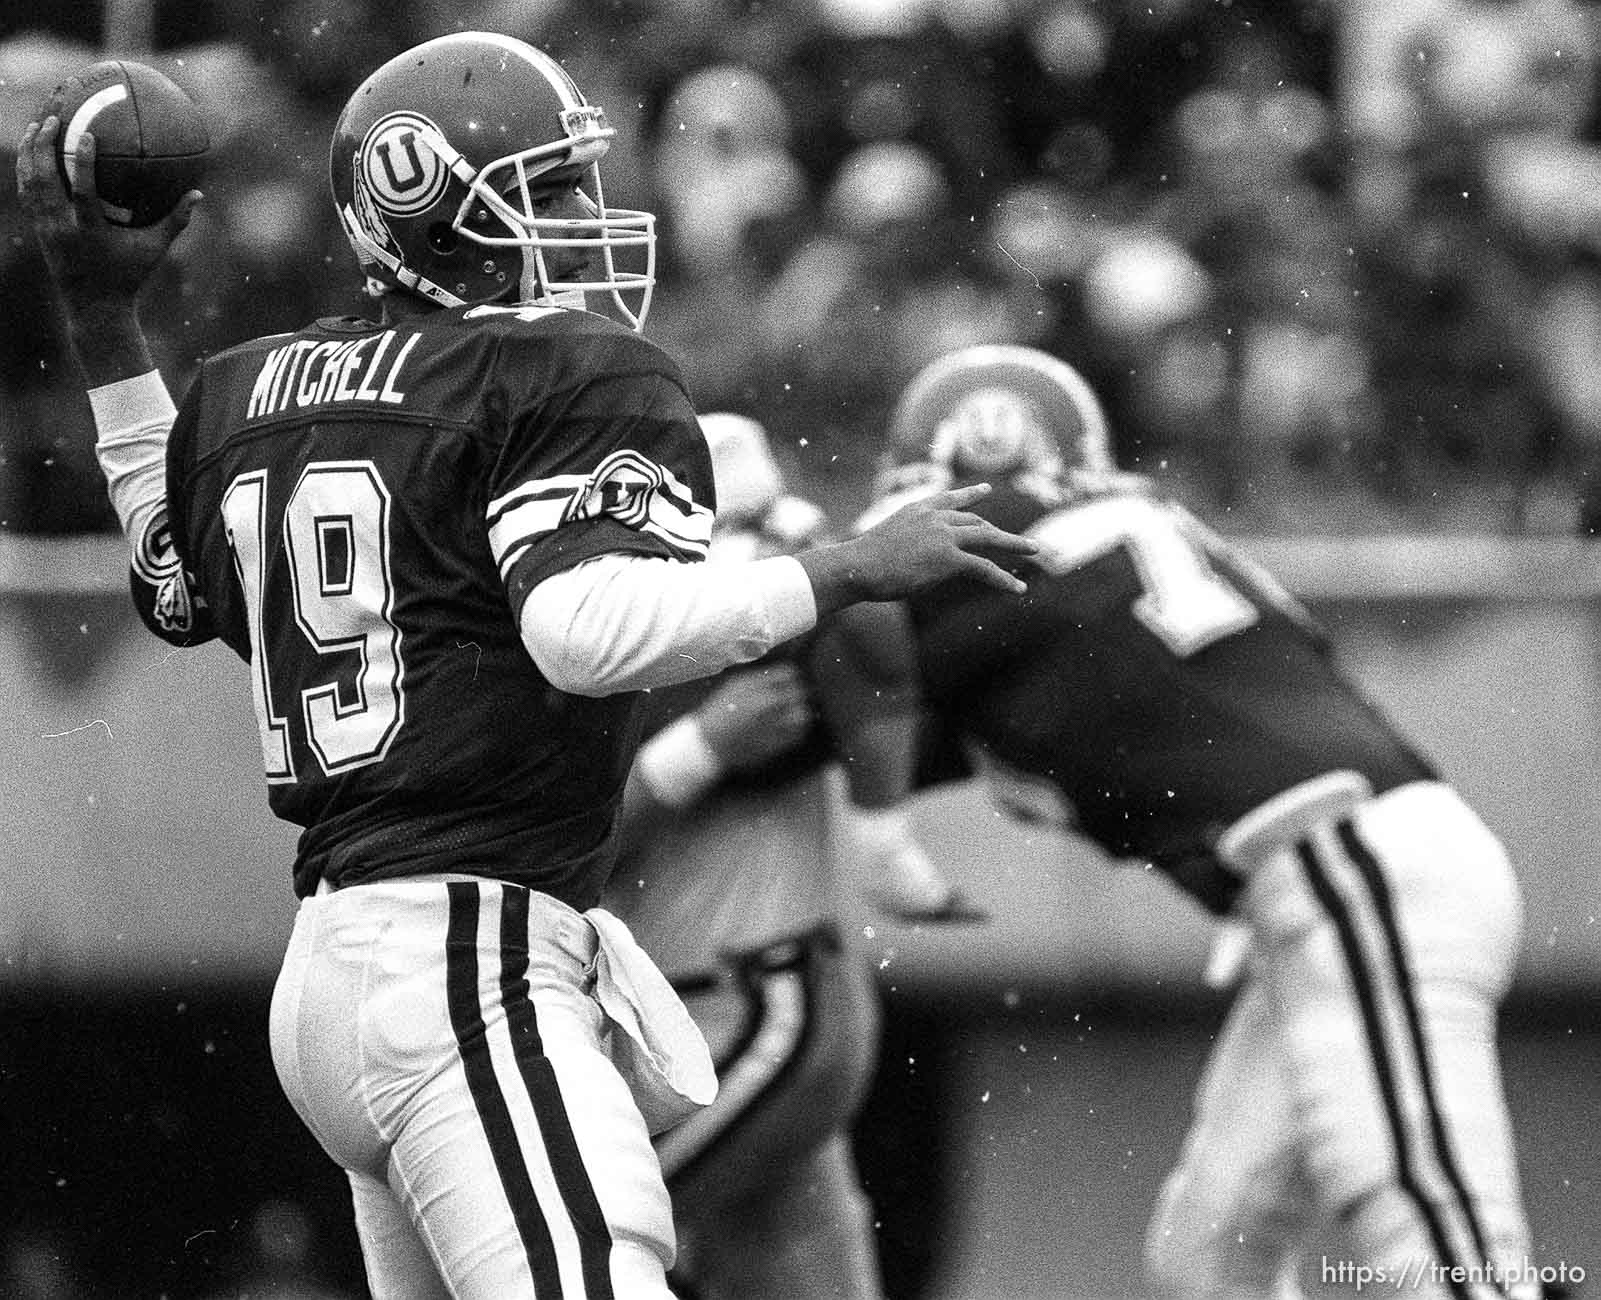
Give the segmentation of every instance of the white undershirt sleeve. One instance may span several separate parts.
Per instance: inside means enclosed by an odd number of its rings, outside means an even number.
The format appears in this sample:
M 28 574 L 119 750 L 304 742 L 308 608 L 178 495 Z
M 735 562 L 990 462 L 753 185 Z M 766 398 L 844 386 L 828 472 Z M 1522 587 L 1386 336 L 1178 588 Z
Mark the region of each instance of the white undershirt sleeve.
M 153 372 L 87 390 L 97 431 L 96 454 L 106 480 L 109 498 L 126 538 L 137 548 L 153 515 L 166 504 L 165 457 L 168 436 L 177 412 L 160 372 Z
M 521 638 L 543 675 L 560 690 L 591 696 L 662 686 L 715 674 L 732 665 L 756 659 L 781 642 L 810 629 L 816 623 L 817 608 L 809 578 L 798 561 L 788 555 L 741 563 L 693 563 L 633 555 L 611 554 L 592 559 L 540 582 L 529 595 L 521 612 Z

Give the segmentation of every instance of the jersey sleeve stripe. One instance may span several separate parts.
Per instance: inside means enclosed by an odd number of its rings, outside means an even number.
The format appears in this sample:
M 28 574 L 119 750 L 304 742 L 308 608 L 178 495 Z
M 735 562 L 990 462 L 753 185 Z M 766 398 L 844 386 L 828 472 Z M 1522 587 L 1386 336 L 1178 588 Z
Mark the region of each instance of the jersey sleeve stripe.
M 710 543 L 714 512 L 694 500 L 693 493 L 668 469 L 629 452 L 609 458 L 590 475 L 565 474 L 527 482 L 491 502 L 486 513 L 491 548 L 503 577 L 530 546 L 567 524 L 604 517 L 660 539 L 675 551 L 704 558 Z
M 554 500 L 565 502 L 574 492 L 583 488 L 591 476 L 580 474 L 566 474 L 523 483 L 516 488 L 491 501 L 486 512 L 486 517 L 492 526 L 508 512 L 527 502 Z

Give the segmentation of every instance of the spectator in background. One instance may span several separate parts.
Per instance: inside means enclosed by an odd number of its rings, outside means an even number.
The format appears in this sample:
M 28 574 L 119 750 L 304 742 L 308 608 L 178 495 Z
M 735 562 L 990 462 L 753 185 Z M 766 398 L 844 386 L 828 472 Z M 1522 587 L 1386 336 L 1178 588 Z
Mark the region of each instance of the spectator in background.
M 1206 81 L 1179 104 L 1163 135 L 1172 158 L 1171 183 L 1154 202 L 1163 224 L 1201 264 L 1213 287 L 1204 346 L 1213 356 L 1210 403 L 1192 402 L 1174 411 L 1180 441 L 1196 444 L 1180 452 L 1180 463 L 1223 465 L 1230 479 L 1216 501 L 1256 527 L 1281 530 L 1293 519 L 1312 532 L 1368 525 L 1377 517 L 1375 475 L 1384 464 L 1353 270 L 1354 234 L 1347 206 L 1337 193 L 1326 161 L 1334 124 L 1332 105 L 1313 85 L 1318 66 L 1297 38 L 1269 27 L 1252 26 L 1219 43 Z M 1207 392 L 1192 366 L 1189 382 L 1168 385 L 1173 392 Z
M 762 317 L 766 364 L 785 386 L 773 403 L 772 424 L 819 447 L 839 473 L 861 486 L 870 474 L 869 452 L 882 428 L 892 388 L 942 349 L 1030 333 L 1042 308 L 1035 294 L 1018 294 L 1015 266 L 1002 267 L 974 247 L 974 223 L 955 204 L 953 187 L 938 156 L 906 139 L 863 143 L 841 160 L 822 201 L 819 225 L 810 238 L 796 246 L 766 292 Z
M 790 152 L 793 129 L 788 106 L 767 78 L 749 66 L 721 63 L 695 72 L 676 85 L 657 119 L 650 160 L 653 188 L 663 196 L 664 275 L 675 287 L 657 305 L 652 329 L 682 359 L 689 388 L 711 406 L 750 405 L 772 400 L 761 373 L 767 353 L 761 312 L 766 289 L 791 245 L 811 228 L 809 181 Z
M 330 22 L 318 41 L 305 34 L 269 63 L 242 42 L 215 42 L 162 55 L 156 62 L 205 106 L 215 156 L 204 182 L 206 200 L 194 218 L 198 239 L 179 242 L 151 291 L 150 330 L 161 368 L 186 382 L 203 356 L 255 336 L 283 321 L 362 312 L 365 300 L 342 274 L 348 246 L 326 199 L 328 122 L 322 115 L 328 86 L 347 66 L 349 31 Z M 310 20 L 295 10 L 281 20 L 289 31 Z
M 327 1285 L 316 1257 L 315 1225 L 307 1209 L 290 1199 L 273 1199 L 256 1206 L 247 1222 L 243 1247 L 231 1270 L 232 1280 L 210 1296 L 207 1300 L 355 1300 L 347 1293 Z
M 1431 0 L 1401 7 L 1366 2 L 1348 7 L 1341 25 L 1338 76 L 1341 115 L 1354 149 L 1345 184 L 1359 218 L 1357 267 L 1391 473 L 1410 515 L 1427 526 L 1515 531 L 1527 526 L 1531 504 L 1554 475 L 1574 475 L 1589 433 L 1564 404 L 1562 381 L 1544 344 L 1553 307 L 1580 326 L 1591 316 L 1570 295 L 1551 296 L 1564 259 L 1549 257 L 1543 238 L 1516 220 L 1519 163 L 1550 141 L 1572 141 L 1593 112 L 1596 36 L 1584 8 L 1570 0 L 1520 0 L 1492 6 L 1461 0 Z
M 861 445 L 879 426 L 886 409 L 886 383 L 896 371 L 901 304 L 931 278 L 935 266 L 954 255 L 949 185 L 935 156 L 905 141 L 883 141 L 857 148 L 842 159 L 821 202 L 815 229 L 789 251 L 760 302 L 763 363 L 785 387 L 772 403 L 770 421 L 778 437 L 791 430 L 831 456 L 845 457 L 845 478 L 862 481 Z M 935 328 L 945 322 L 923 319 L 924 327 Z
M 791 152 L 792 125 L 787 105 L 767 79 L 754 69 L 734 64 L 717 64 L 693 72 L 675 87 L 658 119 L 653 163 L 668 210 L 664 218 L 676 233 L 671 257 L 685 275 L 695 281 L 727 272 L 742 261 L 758 228 L 788 219 L 809 196 L 807 182 Z
M 92 1293 L 84 1269 L 78 1264 L 73 1245 L 67 1233 L 43 1226 L 12 1224 L 0 1238 L 0 1292 L 12 1300 L 80 1300 Z
M 1230 506 L 1240 499 L 1239 471 L 1233 456 L 1232 365 L 1214 279 L 1180 242 L 1155 226 L 1135 225 L 1107 234 L 1104 247 L 1085 272 L 1083 291 L 1085 349 L 1090 371 L 1104 376 L 1123 422 L 1118 435 L 1118 450 L 1129 465 L 1142 469 L 1160 466 L 1186 487 L 1188 496 Z
M 803 129 L 797 132 L 797 155 L 816 185 L 827 186 L 841 161 L 861 145 L 902 140 L 936 158 L 956 209 L 966 212 L 983 203 L 996 186 L 1019 175 L 1020 162 L 1011 152 L 1005 127 L 1009 88 L 951 25 L 928 13 L 928 5 L 870 3 L 837 0 L 819 6 L 820 23 L 793 54 L 778 83 Z

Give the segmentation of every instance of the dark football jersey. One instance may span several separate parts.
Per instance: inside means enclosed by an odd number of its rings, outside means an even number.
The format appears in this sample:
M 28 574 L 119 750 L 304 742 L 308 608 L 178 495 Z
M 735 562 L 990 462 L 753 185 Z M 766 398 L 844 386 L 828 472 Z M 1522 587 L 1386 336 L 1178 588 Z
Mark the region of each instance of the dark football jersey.
M 925 690 L 950 739 L 964 734 L 978 740 L 1006 765 L 1054 783 L 1071 807 L 1077 828 L 1117 856 L 1141 857 L 1171 869 L 1210 852 L 1220 831 L 1267 799 L 1309 778 L 1340 768 L 1362 773 L 1379 792 L 1434 772 L 1337 667 L 1325 637 L 1289 596 L 1181 508 L 1152 494 L 1137 480 L 1121 480 L 1116 489 L 1061 498 L 1015 485 L 1000 487 L 972 508 L 1008 530 L 1027 533 L 1043 545 L 1026 595 L 1008 596 L 970 582 L 946 583 L 913 602 Z
M 153 630 L 179 643 L 217 635 L 249 662 L 270 802 L 276 814 L 302 827 L 294 888 L 445 871 L 483 873 L 541 889 L 581 909 L 595 904 L 612 863 L 615 813 L 638 739 L 638 693 L 589 699 L 553 689 L 526 652 L 517 624 L 526 595 L 544 578 L 607 551 L 700 560 L 706 552 L 714 503 L 709 456 L 675 366 L 655 345 L 599 316 L 559 309 L 483 307 L 438 312 L 387 327 L 356 319 L 320 321 L 297 334 L 260 339 L 207 360 L 182 405 L 167 450 L 174 575 L 155 562 L 134 582 Z

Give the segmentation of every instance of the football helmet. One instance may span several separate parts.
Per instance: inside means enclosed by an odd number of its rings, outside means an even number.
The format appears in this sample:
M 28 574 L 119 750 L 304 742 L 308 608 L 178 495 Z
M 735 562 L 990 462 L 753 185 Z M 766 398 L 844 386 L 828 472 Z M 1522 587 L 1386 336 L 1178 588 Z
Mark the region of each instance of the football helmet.
M 892 413 L 889 445 L 877 490 L 879 495 L 919 484 L 963 483 L 1027 475 L 1051 480 L 1073 470 L 1111 475 L 1115 470 L 1105 412 L 1089 384 L 1072 366 L 1041 350 L 1015 345 L 979 345 L 953 351 L 924 367 L 905 388 Z
M 711 412 L 697 417 L 711 455 L 717 503 L 713 543 L 719 558 L 757 558 L 768 553 L 790 554 L 820 540 L 827 521 L 819 507 L 788 492 L 784 475 L 772 453 L 766 428 L 756 420 L 730 412 Z
M 370 282 L 411 292 L 446 307 L 493 302 L 537 302 L 581 305 L 585 293 L 605 292 L 622 317 L 636 330 L 642 327 L 655 283 L 655 217 L 651 213 L 607 207 L 598 166 L 616 132 L 555 59 L 524 42 L 492 33 L 462 32 L 427 41 L 381 65 L 351 96 L 336 125 L 330 155 L 331 184 L 341 223 Z M 560 216 L 545 212 L 555 183 Z

